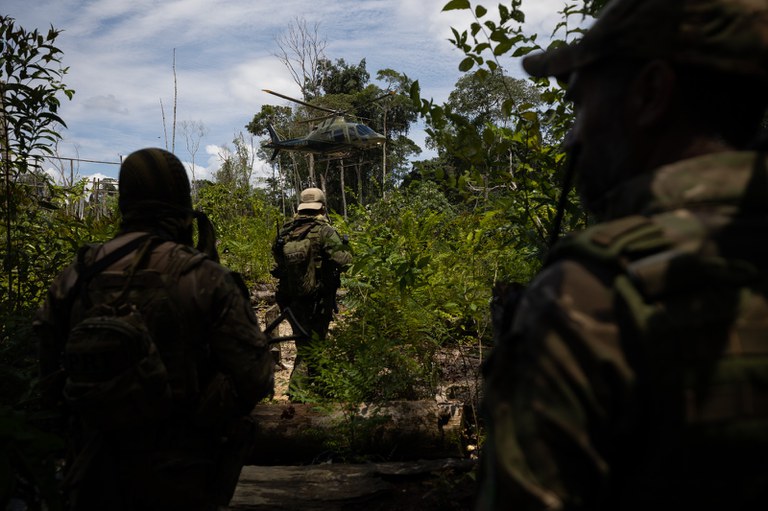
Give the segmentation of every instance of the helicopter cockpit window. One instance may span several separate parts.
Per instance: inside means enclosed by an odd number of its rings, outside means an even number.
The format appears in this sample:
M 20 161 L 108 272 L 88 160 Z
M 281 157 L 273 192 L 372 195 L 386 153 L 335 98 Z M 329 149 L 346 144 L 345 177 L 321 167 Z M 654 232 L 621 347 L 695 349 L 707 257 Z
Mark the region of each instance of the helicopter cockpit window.
M 333 137 L 335 141 L 339 142 L 343 142 L 344 140 L 344 134 L 342 129 L 338 129 L 333 131 Z
M 358 134 L 362 136 L 369 136 L 374 134 L 373 130 L 367 126 L 361 124 L 357 124 L 356 127 Z

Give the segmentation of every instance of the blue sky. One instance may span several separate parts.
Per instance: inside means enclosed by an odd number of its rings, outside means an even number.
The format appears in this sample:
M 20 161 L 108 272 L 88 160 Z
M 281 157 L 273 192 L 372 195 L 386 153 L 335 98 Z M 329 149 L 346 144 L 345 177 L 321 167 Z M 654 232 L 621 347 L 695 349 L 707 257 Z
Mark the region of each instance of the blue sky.
M 261 92 L 263 87 L 299 97 L 298 87 L 275 54 L 278 48 L 275 38 L 286 31 L 298 16 L 311 25 L 318 22 L 320 36 L 327 40 L 326 57 L 356 63 L 365 57 L 372 79 L 379 69 L 392 68 L 420 82 L 423 96 L 444 102 L 460 75 L 457 67 L 463 55 L 448 42 L 451 26 L 466 29 L 471 21 L 467 11 L 440 12 L 446 0 L 3 0 L 2 12 L 27 29 L 55 27 L 64 30 L 55 43 L 64 51 L 64 65 L 70 68 L 64 82 L 76 91 L 73 101 L 65 101 L 60 112 L 68 126 L 58 150 L 60 156 L 114 162 L 140 147 L 166 147 L 161 107 L 162 100 L 169 137 L 173 100 L 173 52 L 175 48 L 178 91 L 177 121 L 201 121 L 208 131 L 196 156 L 197 177 L 204 177 L 219 166 L 222 147 L 229 145 L 263 104 L 287 104 L 282 100 Z M 528 31 L 546 37 L 550 34 L 565 0 L 524 0 Z M 74 170 L 82 177 L 97 174 L 116 177 L 119 166 L 81 162 Z M 176 154 L 187 164 L 191 159 L 177 125 Z M 522 77 L 519 61 L 503 62 L 512 76 Z M 423 147 L 424 131 L 417 126 L 410 136 Z M 266 164 L 255 173 L 268 171 Z

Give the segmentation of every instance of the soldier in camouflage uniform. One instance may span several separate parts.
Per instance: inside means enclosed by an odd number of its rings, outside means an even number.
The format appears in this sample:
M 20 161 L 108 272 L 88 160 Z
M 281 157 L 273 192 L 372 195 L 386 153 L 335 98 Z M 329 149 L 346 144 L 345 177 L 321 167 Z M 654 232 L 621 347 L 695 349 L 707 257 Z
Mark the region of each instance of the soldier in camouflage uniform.
M 246 418 L 255 403 L 272 391 L 274 363 L 250 305 L 248 295 L 239 277 L 217 263 L 213 228 L 202 213 L 192 211 L 189 181 L 182 163 L 169 152 L 159 149 L 144 149 L 127 156 L 121 167 L 119 179 L 119 207 L 122 214 L 121 232 L 111 241 L 83 248 L 78 259 L 57 277 L 35 322 L 40 341 L 40 362 L 43 397 L 51 406 L 64 406 L 67 372 L 64 357 L 69 331 L 84 315 L 84 300 L 95 301 L 109 295 L 109 279 L 121 279 L 126 269 L 138 260 L 144 261 L 136 276 L 175 275 L 165 290 L 173 304 L 152 302 L 151 289 L 128 290 L 138 300 L 141 314 L 167 370 L 171 400 L 165 418 L 124 428 L 101 430 L 70 409 L 70 437 L 73 454 L 66 471 L 65 490 L 70 510 L 210 510 L 229 502 L 245 455 L 250 448 Z M 143 236 L 149 239 L 84 283 L 79 278 L 80 268 L 83 274 L 96 263 Z M 193 247 L 193 218 L 198 220 L 199 248 L 208 250 L 208 257 Z M 164 311 L 174 312 L 177 317 L 165 317 Z
M 510 325 L 485 366 L 485 409 L 489 431 L 482 458 L 479 509 L 558 510 L 768 509 L 768 174 L 767 154 L 755 143 L 768 100 L 768 0 L 613 0 L 579 43 L 527 57 L 523 67 L 534 76 L 554 76 L 566 81 L 576 112 L 570 150 L 584 204 L 602 223 L 558 242 L 539 276 L 529 286 Z
M 307 363 L 307 355 L 315 341 L 323 341 L 326 337 L 330 322 L 336 309 L 336 295 L 340 282 L 340 274 L 347 269 L 352 260 L 352 253 L 348 244 L 328 222 L 325 193 L 317 188 L 307 188 L 301 192 L 297 214 L 283 226 L 273 247 L 276 264 L 273 274 L 279 279 L 276 294 L 276 301 L 282 311 L 289 307 L 300 327 L 308 336 L 296 340 L 297 353 L 289 385 L 289 395 L 294 398 L 299 388 L 306 388 L 306 384 L 314 374 L 314 368 Z M 299 235 L 311 241 L 316 262 L 316 287 L 307 294 L 290 288 L 282 253 L 284 244 L 299 232 L 304 232 Z M 298 328 L 293 324 L 295 336 Z

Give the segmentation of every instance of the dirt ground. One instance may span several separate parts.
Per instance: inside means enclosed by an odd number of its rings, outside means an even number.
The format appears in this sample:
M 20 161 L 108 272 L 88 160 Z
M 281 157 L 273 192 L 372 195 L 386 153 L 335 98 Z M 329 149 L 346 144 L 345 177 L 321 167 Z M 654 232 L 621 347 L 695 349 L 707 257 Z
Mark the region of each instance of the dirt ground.
M 347 511 L 352 509 L 417 511 L 457 510 L 472 509 L 475 495 L 475 469 L 464 465 L 461 469 L 451 468 L 423 472 L 406 476 L 388 476 L 379 474 L 368 479 L 369 483 L 383 486 L 380 490 L 349 500 L 345 495 L 345 486 L 340 482 L 346 478 L 357 478 L 356 472 L 360 470 L 360 465 L 334 464 L 334 470 L 339 472 L 334 479 L 320 483 L 322 498 L 318 500 L 317 495 L 305 494 L 303 488 L 310 489 L 318 484 L 313 475 L 292 475 L 293 492 L 284 492 L 279 505 L 257 488 L 264 488 L 264 482 L 256 484 L 258 495 L 247 496 L 249 486 L 245 473 L 256 474 L 265 469 L 270 481 L 268 486 L 274 490 L 278 484 L 275 469 L 291 471 L 291 467 L 251 467 L 245 472 L 238 491 L 242 497 L 233 501 L 231 509 L 254 510 L 266 509 Z M 476 403 L 479 381 L 479 368 L 482 352 L 471 350 L 451 348 L 440 351 L 437 361 L 440 367 L 441 383 L 436 396 L 437 400 L 461 400 L 467 403 Z M 288 402 L 287 389 L 296 354 L 295 344 L 292 340 L 273 345 L 276 359 L 274 401 Z M 454 460 L 475 467 L 477 460 L 476 438 L 468 438 L 466 460 Z M 263 328 L 266 324 L 266 312 L 270 306 L 262 302 L 255 309 Z M 272 335 L 277 336 L 291 335 L 291 327 L 284 321 Z M 465 406 L 465 420 L 474 421 L 474 406 Z M 305 470 L 313 470 L 311 466 L 305 466 Z M 414 459 L 413 464 L 424 463 Z
M 276 363 L 274 377 L 274 393 L 273 400 L 280 402 L 285 402 L 289 401 L 287 393 L 290 376 L 293 369 L 296 353 L 296 348 L 294 340 L 272 344 L 272 350 Z M 252 300 L 256 314 L 262 329 L 265 329 L 271 316 L 277 314 L 278 306 L 253 299 Z M 272 338 L 288 336 L 292 335 L 292 330 L 287 321 L 282 321 L 271 334 Z
M 440 373 L 440 381 L 436 397 L 437 401 L 448 400 L 460 400 L 466 403 L 477 403 L 480 383 L 479 369 L 483 354 L 482 349 L 470 349 L 446 348 L 439 351 L 437 355 L 437 361 Z M 296 355 L 296 349 L 294 341 L 286 341 L 273 345 L 274 356 L 278 362 L 275 368 L 275 387 L 274 400 L 279 401 L 288 401 L 287 391 L 288 383 Z M 276 331 L 271 334 L 275 337 L 288 336 L 292 333 L 290 325 L 285 321 L 278 326 Z M 261 326 L 265 328 L 267 311 L 270 307 L 268 304 L 255 307 Z M 331 331 L 335 325 L 332 321 L 330 327 Z
M 274 377 L 275 381 L 275 390 L 274 399 L 277 401 L 289 401 L 287 393 L 289 379 L 293 366 L 296 355 L 296 349 L 294 341 L 287 341 L 277 345 L 274 349 L 278 350 L 280 363 L 276 365 Z

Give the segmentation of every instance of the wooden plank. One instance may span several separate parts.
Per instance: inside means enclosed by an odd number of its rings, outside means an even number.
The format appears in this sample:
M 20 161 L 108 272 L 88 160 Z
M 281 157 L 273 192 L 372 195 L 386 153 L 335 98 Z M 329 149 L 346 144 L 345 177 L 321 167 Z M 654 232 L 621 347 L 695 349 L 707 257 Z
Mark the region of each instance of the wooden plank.
M 229 508 L 233 510 L 282 510 L 287 511 L 371 509 L 393 509 L 392 504 L 402 502 L 404 497 L 412 499 L 422 510 L 429 509 L 423 497 L 426 492 L 434 491 L 434 478 L 446 478 L 449 473 L 457 480 L 475 467 L 475 461 L 466 459 L 442 459 L 411 462 L 397 462 L 354 464 L 326 464 L 303 466 L 246 466 L 241 473 L 239 482 Z M 461 495 L 472 494 L 472 488 L 465 488 Z M 413 495 L 404 495 L 409 490 Z

